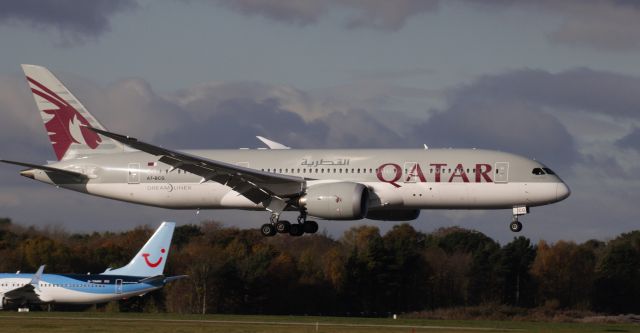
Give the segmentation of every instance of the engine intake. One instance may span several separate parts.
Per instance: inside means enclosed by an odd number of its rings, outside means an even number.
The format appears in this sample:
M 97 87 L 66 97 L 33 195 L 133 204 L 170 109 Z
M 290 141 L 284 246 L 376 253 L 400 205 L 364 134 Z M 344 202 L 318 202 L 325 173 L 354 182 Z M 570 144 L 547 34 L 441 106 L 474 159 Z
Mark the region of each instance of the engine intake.
M 369 191 L 367 187 L 359 183 L 347 182 L 338 182 L 334 183 L 320 184 L 312 186 L 307 189 L 306 194 L 299 199 L 299 205 L 307 210 L 307 214 L 319 218 L 333 220 L 356 220 L 364 218 L 368 212 Z

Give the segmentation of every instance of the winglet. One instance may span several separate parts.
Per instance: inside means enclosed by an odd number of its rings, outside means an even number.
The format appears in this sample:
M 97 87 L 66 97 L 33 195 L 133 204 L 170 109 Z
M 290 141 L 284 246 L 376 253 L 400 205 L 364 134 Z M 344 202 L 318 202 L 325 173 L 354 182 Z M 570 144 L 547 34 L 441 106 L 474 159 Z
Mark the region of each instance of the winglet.
M 43 272 L 46 265 L 41 265 L 37 271 L 32 278 L 30 284 L 36 286 L 38 285 L 42 277 Z
M 255 136 L 266 145 L 267 145 L 269 149 L 291 149 L 291 148 L 287 146 L 269 139 L 265 138 L 261 136 Z

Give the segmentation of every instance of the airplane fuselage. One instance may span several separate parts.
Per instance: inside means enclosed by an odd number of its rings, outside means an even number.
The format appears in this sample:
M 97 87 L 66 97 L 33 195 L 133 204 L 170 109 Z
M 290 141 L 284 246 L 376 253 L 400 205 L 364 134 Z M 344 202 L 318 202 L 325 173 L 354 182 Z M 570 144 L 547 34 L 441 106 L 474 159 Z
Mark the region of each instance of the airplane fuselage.
M 148 292 L 161 288 L 163 284 L 157 285 L 138 282 L 145 277 L 91 274 L 84 275 L 80 274 L 43 274 L 35 291 L 36 297 L 26 300 L 26 303 L 59 303 L 82 304 L 92 304 L 106 302 L 119 299 L 142 295 Z M 17 273 L 19 274 L 0 273 L 0 298 L 7 291 L 30 284 L 33 274 Z
M 369 207 L 370 211 L 392 209 L 502 209 L 520 206 L 538 206 L 560 201 L 569 195 L 569 188 L 552 172 L 539 172 L 535 170 L 549 170 L 539 162 L 516 155 L 502 152 L 471 149 L 416 149 L 274 150 L 241 150 L 198 150 L 184 151 L 190 154 L 271 173 L 305 178 L 307 189 L 318 184 L 334 182 L 352 182 L 364 184 L 370 189 Z M 26 175 L 41 181 L 88 194 L 134 203 L 174 209 L 230 209 L 263 210 L 264 205 L 254 203 L 224 184 L 208 181 L 203 182 L 201 177 L 159 162 L 157 157 L 143 152 L 132 151 L 112 154 L 98 154 L 60 161 L 49 166 L 85 174 L 89 179 L 83 181 L 62 175 L 53 175 L 41 170 L 32 170 Z

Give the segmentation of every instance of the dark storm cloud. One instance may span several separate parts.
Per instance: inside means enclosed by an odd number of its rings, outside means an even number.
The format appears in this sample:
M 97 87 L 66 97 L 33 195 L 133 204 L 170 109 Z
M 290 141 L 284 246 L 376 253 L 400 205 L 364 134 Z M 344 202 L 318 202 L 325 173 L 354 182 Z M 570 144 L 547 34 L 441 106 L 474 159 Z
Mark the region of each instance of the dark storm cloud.
M 113 14 L 138 7 L 134 0 L 98 0 L 86 1 L 64 0 L 22 0 L 18 1 L 0 1 L 0 23 L 25 23 L 45 31 L 53 29 L 60 33 L 63 43 L 78 43 L 90 38 L 94 38 L 102 34 L 110 29 L 110 19 Z
M 303 146 L 311 146 L 325 141 L 328 126 L 319 122 L 306 123 L 299 115 L 283 109 L 276 99 L 257 101 L 248 97 L 226 100 L 221 102 L 216 106 L 207 107 L 206 116 L 190 117 L 186 113 L 181 123 L 177 124 L 176 129 L 159 137 L 159 141 L 175 147 L 186 148 L 217 148 L 252 148 L 263 145 L 254 136 L 259 135 L 268 137 L 274 140 L 298 147 Z M 199 113 L 203 113 L 203 110 L 195 110 Z
M 414 136 L 422 138 L 430 147 L 474 148 L 495 149 L 523 155 L 536 159 L 553 166 L 560 166 L 566 169 L 579 159 L 575 142 L 564 126 L 552 115 L 545 113 L 541 109 L 521 103 L 497 101 L 490 103 L 479 103 L 467 101 L 461 95 L 455 104 L 433 116 L 421 126 L 416 127 Z
M 245 15 L 256 15 L 278 21 L 300 25 L 307 25 L 315 23 L 333 10 L 340 10 L 347 13 L 345 28 L 358 28 L 362 27 L 386 30 L 397 30 L 403 27 L 410 17 L 435 10 L 440 0 L 397 0 L 393 1 L 383 0 L 300 0 L 296 1 L 282 0 L 216 0 L 218 4 Z
M 233 82 L 198 86 L 181 92 L 177 100 L 184 112 L 181 120 L 176 126 L 175 130 L 162 135 L 159 139 L 168 145 L 187 148 L 230 148 L 263 146 L 254 136 L 261 135 L 296 148 L 321 148 L 386 147 L 396 145 L 402 141 L 399 136 L 367 112 L 357 110 L 339 111 L 328 109 L 325 114 L 316 115 L 311 119 L 306 119 L 315 107 L 311 97 L 307 93 L 286 87 L 249 82 Z
M 640 48 L 640 2 L 633 0 L 542 0 L 538 1 L 520 0 L 487 0 L 483 1 L 461 0 L 470 4 L 482 7 L 487 6 L 495 8 L 516 8 L 528 11 L 540 11 L 548 15 L 561 18 L 560 24 L 548 33 L 547 37 L 549 41 L 553 43 L 583 46 L 604 50 L 626 51 Z
M 569 167 L 581 158 L 574 139 L 554 114 L 558 112 L 579 112 L 610 116 L 623 119 L 637 119 L 640 115 L 640 78 L 582 68 L 555 73 L 539 70 L 518 70 L 499 75 L 483 76 L 469 84 L 451 89 L 447 93 L 448 106 L 438 111 L 421 126 L 417 127 L 414 135 L 423 138 L 430 146 L 492 148 L 524 154 L 563 168 Z
M 513 71 L 500 75 L 489 75 L 481 77 L 472 84 L 449 91 L 449 101 L 454 103 L 461 98 L 469 102 L 490 103 L 496 101 L 501 103 L 508 102 L 518 102 L 558 109 L 590 112 L 608 115 L 616 117 L 625 117 L 636 118 L 640 117 L 640 77 L 631 76 L 602 71 L 597 71 L 586 68 L 579 68 L 556 73 L 552 73 L 547 71 L 526 69 Z
M 640 119 L 640 77 L 581 68 L 556 73 L 528 69 L 511 71 L 504 74 L 483 76 L 470 83 L 447 91 L 447 106 L 441 110 L 435 110 L 435 114 L 415 130 L 414 136 L 423 138 L 430 146 L 494 148 L 527 155 L 547 163 L 567 168 L 584 157 L 578 152 L 575 140 L 556 116 L 562 113 L 584 114 L 610 117 L 624 121 Z M 632 134 L 627 138 L 621 141 L 620 145 L 637 144 L 639 134 Z M 583 137 L 588 137 L 590 133 L 580 133 Z
M 547 35 L 548 40 L 553 43 L 583 46 L 599 49 L 621 51 L 631 50 L 640 48 L 640 5 L 638 1 L 630 0 L 543 0 L 539 1 L 519 0 L 488 0 L 484 1 L 466 0 L 456 1 L 472 8 L 507 9 L 512 8 L 560 18 L 560 22 Z M 217 4 L 247 16 L 260 16 L 276 21 L 304 26 L 314 24 L 336 12 L 345 18 L 343 25 L 347 28 L 370 28 L 394 31 L 402 28 L 409 18 L 429 12 L 435 12 L 444 1 L 440 0 L 302 0 L 295 1 L 283 0 L 216 0 Z

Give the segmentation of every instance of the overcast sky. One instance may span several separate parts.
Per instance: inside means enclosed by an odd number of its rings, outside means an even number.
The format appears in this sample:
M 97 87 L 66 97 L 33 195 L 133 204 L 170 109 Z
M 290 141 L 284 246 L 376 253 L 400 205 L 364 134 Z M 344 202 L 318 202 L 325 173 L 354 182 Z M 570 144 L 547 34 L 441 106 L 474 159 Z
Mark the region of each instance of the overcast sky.
M 19 67 L 22 62 L 43 65 L 54 71 L 97 118 L 112 131 L 130 134 L 173 148 L 231 148 L 260 146 L 254 135 L 262 135 L 297 148 L 390 147 L 473 147 L 503 150 L 535 158 L 557 170 L 573 191 L 571 198 L 555 205 L 535 208 L 523 219 L 525 236 L 535 239 L 584 241 L 591 238 L 606 239 L 640 227 L 636 206 L 640 196 L 640 3 L 630 0 L 508 0 L 477 1 L 465 0 L 300 0 L 136 1 L 132 0 L 52 1 L 0 1 L 0 158 L 42 163 L 55 158 L 32 98 Z M 266 212 L 214 211 L 176 211 L 133 205 L 71 192 L 19 177 L 15 166 L 0 166 L 0 214 L 25 225 L 59 225 L 70 231 L 121 230 L 143 224 L 156 225 L 162 220 L 174 220 L 181 224 L 215 218 L 229 226 L 257 227 L 269 218 Z M 514 236 L 508 229 L 510 211 L 425 211 L 413 225 L 422 232 L 453 225 L 477 229 L 504 243 Z M 394 223 L 356 222 L 323 222 L 320 227 L 335 235 L 356 224 L 372 223 L 387 231 Z

